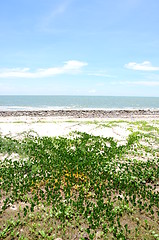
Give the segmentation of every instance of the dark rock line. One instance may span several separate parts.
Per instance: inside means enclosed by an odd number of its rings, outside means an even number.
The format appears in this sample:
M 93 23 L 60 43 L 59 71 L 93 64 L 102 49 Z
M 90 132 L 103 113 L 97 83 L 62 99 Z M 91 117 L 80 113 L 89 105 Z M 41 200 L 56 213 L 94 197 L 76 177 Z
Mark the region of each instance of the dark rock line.
M 0 116 L 3 117 L 16 117 L 21 116 L 40 117 L 49 117 L 47 116 L 56 117 L 63 117 L 82 118 L 117 118 L 146 117 L 159 117 L 159 110 L 47 110 L 42 110 L 40 111 L 0 111 Z

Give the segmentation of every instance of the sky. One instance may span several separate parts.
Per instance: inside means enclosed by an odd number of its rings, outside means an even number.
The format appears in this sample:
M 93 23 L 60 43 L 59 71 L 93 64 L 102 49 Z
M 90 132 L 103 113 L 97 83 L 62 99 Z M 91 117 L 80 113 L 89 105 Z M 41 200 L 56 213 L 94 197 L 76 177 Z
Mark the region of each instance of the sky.
M 0 95 L 75 95 L 108 96 L 150 96 L 159 97 L 159 0 L 13 0 L 0 1 Z

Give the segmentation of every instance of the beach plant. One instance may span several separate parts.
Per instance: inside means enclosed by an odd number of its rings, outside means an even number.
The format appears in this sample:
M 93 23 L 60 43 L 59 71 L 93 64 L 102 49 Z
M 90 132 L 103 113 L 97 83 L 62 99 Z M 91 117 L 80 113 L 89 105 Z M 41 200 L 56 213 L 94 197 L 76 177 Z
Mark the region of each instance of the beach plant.
M 0 231 L 0 238 L 5 239 L 34 239 L 54 239 L 59 236 L 65 239 L 97 239 L 119 239 L 158 239 L 159 230 L 159 196 L 158 192 L 159 176 L 159 158 L 154 153 L 158 150 L 149 151 L 140 143 L 146 139 L 150 142 L 155 140 L 151 135 L 147 136 L 138 131 L 129 135 L 127 141 L 124 145 L 120 145 L 112 138 L 106 138 L 90 135 L 86 133 L 75 132 L 68 137 L 40 137 L 35 134 L 30 134 L 18 140 L 13 139 L 9 137 L 0 137 L 0 152 L 4 157 L 0 161 L 0 208 L 1 218 Z M 145 151 L 150 153 L 150 157 L 146 158 Z M 141 161 L 143 154 L 146 159 Z M 12 157 L 16 154 L 18 159 Z

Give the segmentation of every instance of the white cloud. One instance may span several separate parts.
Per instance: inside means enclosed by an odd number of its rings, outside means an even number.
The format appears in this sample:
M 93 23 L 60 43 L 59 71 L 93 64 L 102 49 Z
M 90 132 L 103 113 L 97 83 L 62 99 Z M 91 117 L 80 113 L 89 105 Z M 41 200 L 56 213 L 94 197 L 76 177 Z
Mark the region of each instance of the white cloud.
M 66 10 L 69 4 L 69 1 L 64 1 L 59 4 L 54 8 L 53 8 L 52 12 L 48 15 L 46 19 L 48 23 L 52 21 L 54 18 L 55 17 L 59 15 L 64 13 Z
M 151 62 L 147 61 L 145 61 L 142 63 L 131 62 L 129 63 L 124 65 L 124 67 L 132 70 L 147 71 L 159 71 L 159 67 L 152 66 Z
M 38 69 L 33 72 L 28 68 L 20 68 L 4 69 L 0 69 L 0 78 L 7 78 L 11 77 L 22 78 L 39 78 L 50 77 L 55 75 L 66 74 L 77 74 L 81 72 L 81 68 L 88 65 L 86 62 L 83 62 L 75 60 L 71 60 L 66 62 L 65 62 L 63 66 L 59 67 L 48 68 L 42 69 Z
M 128 81 L 121 81 L 120 84 L 125 85 L 134 85 L 149 86 L 159 86 L 159 81 L 132 81 L 134 82 Z
M 96 93 L 96 89 L 91 89 L 87 92 L 92 93 Z
M 112 78 L 113 77 L 114 79 L 114 76 L 108 74 L 104 71 L 100 71 L 96 72 L 92 72 L 87 74 L 90 76 L 94 76 L 101 77 Z
M 50 12 L 47 12 L 47 14 L 43 19 L 40 25 L 40 29 L 44 31 L 55 31 L 54 27 L 53 29 L 54 22 L 57 17 L 61 17 L 67 10 L 69 6 L 72 2 L 72 0 L 61 0 L 63 1 L 58 1 L 58 5 L 54 4 L 52 5 L 54 6 L 50 7 Z
M 107 74 L 101 73 L 91 73 L 87 75 L 92 76 L 105 77 L 112 77 L 112 76 Z

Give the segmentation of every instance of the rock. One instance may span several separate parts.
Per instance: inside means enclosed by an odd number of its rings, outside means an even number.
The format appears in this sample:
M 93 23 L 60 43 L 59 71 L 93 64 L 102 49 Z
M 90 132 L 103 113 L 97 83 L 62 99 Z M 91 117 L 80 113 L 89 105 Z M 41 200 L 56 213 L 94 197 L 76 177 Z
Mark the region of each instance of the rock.
M 159 110 L 152 110 L 154 111 L 146 110 L 46 110 L 43 110 L 39 111 L 0 111 L 0 115 L 1 117 L 5 117 L 14 116 L 14 117 L 19 116 L 30 116 L 34 117 L 43 116 L 45 117 L 50 116 L 58 117 L 56 116 L 65 117 L 84 118 L 94 118 L 98 117 L 102 118 L 113 117 L 111 118 L 118 117 L 129 117 L 134 116 L 141 117 L 145 116 L 147 117 L 151 116 L 155 117 L 159 117 Z

